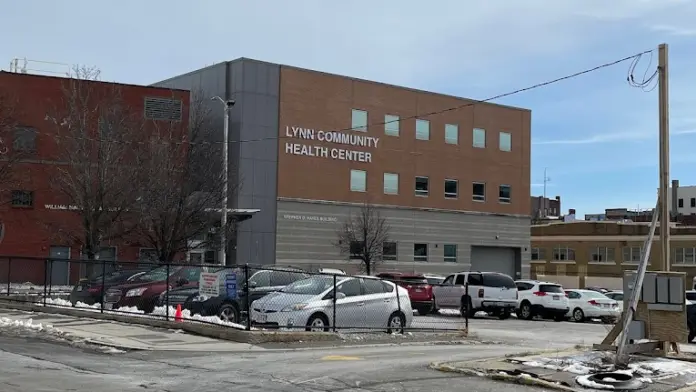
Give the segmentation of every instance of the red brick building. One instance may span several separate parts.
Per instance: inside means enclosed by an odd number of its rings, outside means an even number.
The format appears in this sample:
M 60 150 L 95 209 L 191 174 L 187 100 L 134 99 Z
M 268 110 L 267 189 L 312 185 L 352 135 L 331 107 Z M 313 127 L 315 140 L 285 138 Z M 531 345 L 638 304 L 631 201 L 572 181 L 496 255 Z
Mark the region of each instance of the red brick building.
M 16 282 L 26 281 L 39 282 L 43 280 L 44 269 L 34 264 L 43 264 L 42 258 L 51 257 L 70 259 L 80 259 L 81 247 L 62 238 L 53 231 L 47 223 L 56 222 L 78 229 L 81 224 L 79 215 L 71 212 L 68 202 L 50 184 L 50 179 L 55 177 L 61 162 L 58 146 L 60 140 L 55 123 L 50 120 L 66 110 L 70 98 L 68 88 L 74 79 L 15 73 L 0 72 L 0 95 L 5 97 L 4 102 L 13 104 L 12 129 L 7 131 L 2 141 L 11 155 L 17 148 L 30 152 L 11 168 L 17 180 L 9 184 L 0 184 L 3 193 L 3 201 L 0 205 L 0 218 L 5 228 L 4 236 L 0 242 L 0 256 L 14 256 L 11 281 Z M 117 88 L 120 100 L 133 113 L 143 120 L 145 132 L 158 121 L 179 122 L 183 131 L 188 123 L 189 91 L 164 88 L 117 84 L 97 81 L 79 81 L 87 84 L 94 97 L 101 97 Z M 102 243 L 101 259 L 138 260 L 143 253 L 148 253 L 139 244 L 120 242 Z M 80 264 L 65 262 L 53 275 L 54 283 L 67 283 L 79 278 Z M 0 266 L 0 281 L 6 281 L 6 274 Z M 39 258 L 34 262 L 27 258 Z

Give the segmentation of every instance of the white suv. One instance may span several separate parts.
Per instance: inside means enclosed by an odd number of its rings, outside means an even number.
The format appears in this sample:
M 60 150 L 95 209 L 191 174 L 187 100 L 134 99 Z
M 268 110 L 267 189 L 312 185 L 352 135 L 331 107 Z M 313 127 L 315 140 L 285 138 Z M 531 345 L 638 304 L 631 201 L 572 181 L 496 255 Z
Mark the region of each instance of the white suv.
M 441 285 L 433 286 L 433 300 L 435 304 L 435 309 L 459 309 L 464 316 L 465 312 L 469 317 L 473 317 L 477 311 L 483 311 L 503 319 L 508 318 L 517 305 L 517 289 L 514 281 L 509 275 L 493 272 L 461 272 L 447 276 Z
M 569 302 L 562 286 L 556 283 L 532 280 L 519 280 L 515 282 L 519 294 L 517 310 L 517 317 L 521 319 L 529 320 L 538 315 L 543 318 L 558 321 L 564 320 L 569 309 Z

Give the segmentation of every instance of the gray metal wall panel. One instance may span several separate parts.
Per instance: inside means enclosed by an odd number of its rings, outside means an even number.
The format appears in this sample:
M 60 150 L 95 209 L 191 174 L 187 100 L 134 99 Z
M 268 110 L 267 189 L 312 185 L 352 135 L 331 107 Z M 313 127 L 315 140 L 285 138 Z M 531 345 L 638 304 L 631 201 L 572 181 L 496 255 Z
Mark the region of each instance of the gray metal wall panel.
M 386 269 L 418 270 L 424 272 L 441 273 L 468 270 L 470 266 L 470 249 L 471 245 L 498 246 L 520 248 L 522 263 L 522 277 L 529 277 L 530 219 L 525 218 L 464 213 L 390 208 L 382 208 L 382 213 L 391 226 L 391 237 L 397 244 L 398 262 L 384 262 L 381 268 Z M 347 262 L 334 245 L 336 238 L 336 230 L 340 227 L 340 223 L 353 211 L 357 211 L 360 207 L 326 203 L 315 203 L 300 201 L 278 201 L 276 255 L 278 264 L 310 265 L 315 266 L 333 264 L 340 264 L 350 270 L 355 268 L 357 262 Z M 428 262 L 413 262 L 413 243 L 430 243 Z M 458 244 L 457 263 L 444 262 L 443 244 Z M 297 217 L 306 217 L 298 221 Z M 324 218 L 319 222 L 318 217 Z

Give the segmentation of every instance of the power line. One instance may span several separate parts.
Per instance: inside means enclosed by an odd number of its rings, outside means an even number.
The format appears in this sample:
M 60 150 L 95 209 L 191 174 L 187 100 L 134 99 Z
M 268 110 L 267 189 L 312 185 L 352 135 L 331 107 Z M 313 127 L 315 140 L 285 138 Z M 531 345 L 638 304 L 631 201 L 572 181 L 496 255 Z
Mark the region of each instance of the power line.
M 631 83 L 633 70 L 642 56 L 646 54 L 652 54 L 654 49 L 641 52 L 616 60 L 599 65 L 561 77 L 490 97 L 482 100 L 468 100 L 473 102 L 471 102 L 440 110 L 412 115 L 407 117 L 401 117 L 397 120 L 378 122 L 366 125 L 366 128 L 381 126 L 392 123 L 399 123 L 407 120 L 425 118 L 444 113 L 454 111 L 514 95 L 554 84 L 581 76 L 631 60 L 633 60 L 631 68 L 629 68 L 629 83 Z M 84 137 L 58 136 L 52 133 L 49 135 L 58 138 L 74 139 L 92 141 L 103 141 L 115 143 L 134 144 L 148 144 L 152 142 L 132 141 L 103 140 Z M 270 140 L 274 140 L 290 138 L 290 137 L 278 135 L 277 136 L 249 139 L 228 141 L 229 144 L 249 143 Z M 225 143 L 218 141 L 192 142 L 167 140 L 160 143 L 187 145 L 217 145 Z M 356 128 L 351 127 L 326 132 L 346 132 L 354 130 Z M 647 83 L 652 81 L 652 77 L 647 79 L 640 83 Z

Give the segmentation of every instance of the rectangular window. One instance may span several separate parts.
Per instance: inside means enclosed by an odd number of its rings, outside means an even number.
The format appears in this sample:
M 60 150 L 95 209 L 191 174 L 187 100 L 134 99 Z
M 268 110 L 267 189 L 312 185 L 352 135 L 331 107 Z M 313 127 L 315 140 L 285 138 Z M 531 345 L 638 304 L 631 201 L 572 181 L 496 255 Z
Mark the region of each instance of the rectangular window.
M 447 262 L 457 262 L 457 245 L 453 244 L 445 244 L 444 247 L 444 261 Z
M 683 208 L 684 206 L 684 200 L 681 198 L 679 198 L 678 201 L 678 208 Z
M 531 248 L 531 253 L 530 251 L 531 259 L 532 260 L 546 260 L 545 255 L 544 249 L 542 248 Z
M 383 181 L 384 183 L 384 194 L 397 195 L 398 191 L 399 175 L 394 173 L 384 173 Z
M 458 196 L 458 182 L 457 180 L 445 179 L 444 184 L 444 194 L 445 198 L 450 199 L 456 199 Z
M 472 185 L 472 199 L 475 201 L 485 201 L 485 183 L 475 182 Z
M 419 262 L 427 262 L 428 260 L 428 244 L 419 243 L 415 243 L 414 246 L 414 261 Z
M 418 176 L 416 177 L 415 178 L 415 195 L 420 196 L 428 196 L 429 192 L 429 181 L 428 177 Z
M 33 207 L 33 201 L 34 192 L 30 191 L 17 190 L 13 190 L 11 194 L 11 203 L 12 207 Z
M 366 172 L 362 170 L 351 170 L 350 175 L 350 187 L 351 191 L 358 192 L 366 192 Z
M 361 241 L 351 241 L 349 247 L 349 258 L 352 259 L 358 259 L 362 258 L 363 253 L 364 249 L 363 242 Z
M 383 245 L 382 259 L 385 260 L 389 261 L 393 261 L 397 260 L 397 243 L 395 242 L 384 242 Z
M 622 251 L 623 255 L 623 263 L 639 263 L 641 259 L 641 247 L 623 247 Z
M 500 132 L 499 135 L 499 150 L 508 152 L 511 151 L 511 134 L 507 132 Z
M 478 148 L 485 148 L 486 146 L 486 133 L 485 129 L 478 128 L 474 128 L 473 131 L 473 147 Z
M 674 264 L 687 264 L 691 265 L 696 264 L 696 251 L 693 247 L 689 248 L 680 248 L 675 248 L 675 259 Z
M 608 262 L 613 263 L 615 260 L 614 248 L 608 247 L 596 247 L 592 249 L 590 255 L 590 260 L 588 261 L 595 262 Z
M 37 133 L 35 129 L 28 127 L 18 127 L 14 129 L 13 138 L 13 143 L 12 147 L 15 152 L 31 154 L 36 152 L 36 135 Z
M 366 132 L 367 130 L 368 115 L 367 111 L 355 109 L 352 109 L 352 119 L 351 126 L 352 130 Z
M 696 207 L 696 198 L 691 198 L 690 201 L 690 205 L 692 208 Z
M 504 203 L 510 203 L 511 199 L 511 187 L 508 185 L 500 185 L 499 188 L 499 202 Z
M 386 114 L 384 122 L 385 122 L 385 134 L 391 136 L 399 136 L 399 126 L 400 120 L 399 116 Z
M 429 140 L 430 134 L 430 123 L 428 120 L 416 119 L 416 139 L 419 140 Z
M 454 144 L 454 145 L 458 144 L 458 125 L 454 124 L 446 124 L 445 127 L 445 140 L 446 144 Z
M 553 253 L 553 259 L 556 261 L 575 261 L 575 253 L 573 249 L 566 247 L 562 246 L 554 247 Z

